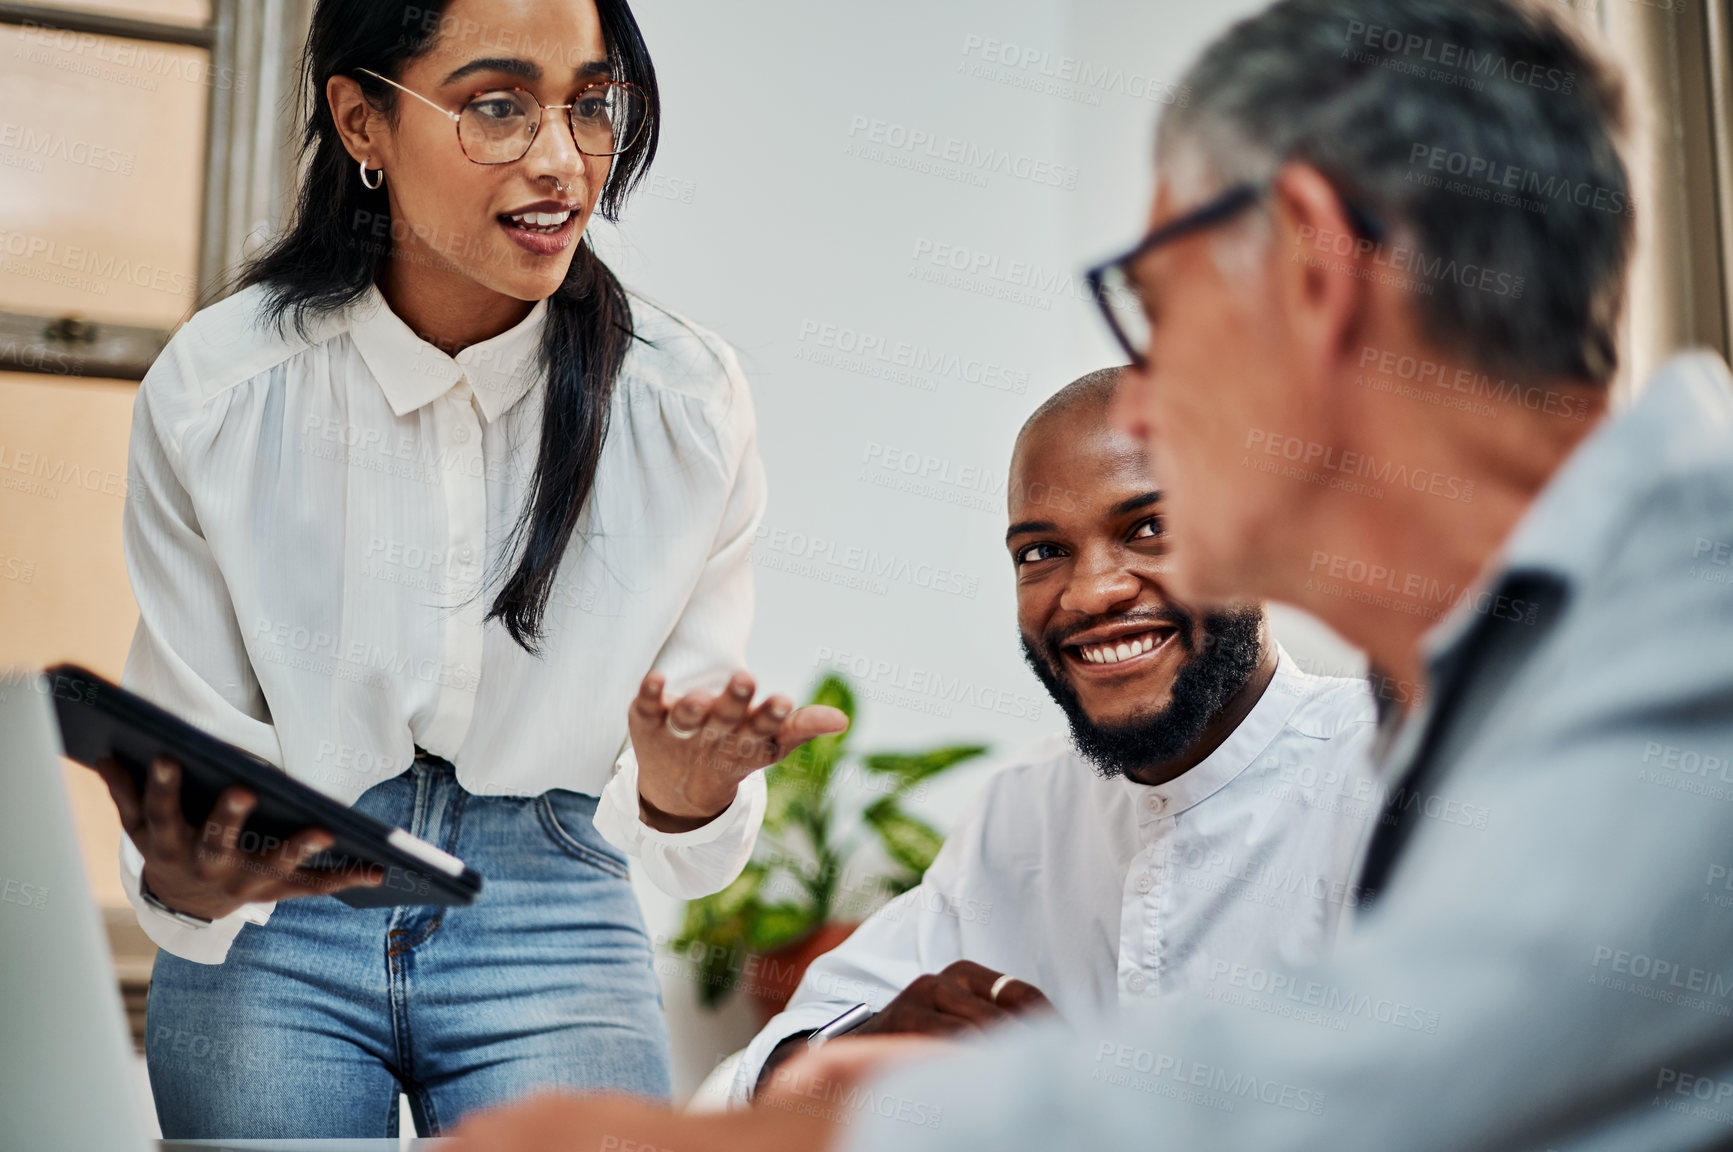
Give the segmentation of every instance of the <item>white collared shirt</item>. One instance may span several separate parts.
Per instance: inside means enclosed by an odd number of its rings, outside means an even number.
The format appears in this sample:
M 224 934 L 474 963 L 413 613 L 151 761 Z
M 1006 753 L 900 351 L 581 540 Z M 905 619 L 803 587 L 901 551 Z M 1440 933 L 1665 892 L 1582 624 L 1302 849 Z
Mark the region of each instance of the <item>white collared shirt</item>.
M 592 491 L 547 603 L 542 656 L 526 654 L 497 621 L 485 622 L 539 449 L 542 396 L 538 355 L 546 302 L 510 330 L 449 357 L 415 335 L 375 291 L 301 335 L 260 326 L 264 291 L 251 287 L 198 314 L 173 337 L 142 383 L 135 406 L 124 531 L 128 569 L 141 614 L 123 679 L 129 687 L 345 803 L 410 767 L 417 745 L 451 761 L 471 794 L 535 795 L 557 787 L 601 796 L 596 826 L 676 897 L 717 890 L 734 877 L 751 852 L 764 807 L 762 775 L 749 777 L 730 809 L 702 829 L 674 837 L 639 823 L 635 763 L 626 747 L 626 707 L 651 667 L 667 672 L 671 688 L 716 687 L 743 660 L 754 600 L 749 549 L 766 500 L 751 398 L 732 351 L 716 337 L 651 306 L 634 302 L 636 337 L 615 385 L 607 434 Z M 243 921 L 264 922 L 271 905 L 253 905 L 208 928 L 184 927 L 138 900 L 139 853 L 123 837 L 123 881 L 156 943 L 185 958 L 219 963 Z
M 996 774 L 950 837 L 920 885 L 881 908 L 843 944 L 812 963 L 788 1007 L 752 1041 L 738 1064 L 732 1097 L 744 1101 L 770 1052 L 783 1038 L 821 1026 L 857 1002 L 880 1010 L 916 977 L 967 959 L 1027 981 L 1044 991 L 1062 1016 L 1074 1022 L 1178 993 L 1234 1000 L 1270 972 L 1318 960 L 1361 895 L 1353 885 L 1362 851 L 1382 810 L 1369 756 L 1375 725 L 1373 701 L 1364 681 L 1304 674 L 1280 648 L 1276 673 L 1252 711 L 1214 752 L 1179 778 L 1157 787 L 1102 777 L 1061 738 L 1040 755 Z

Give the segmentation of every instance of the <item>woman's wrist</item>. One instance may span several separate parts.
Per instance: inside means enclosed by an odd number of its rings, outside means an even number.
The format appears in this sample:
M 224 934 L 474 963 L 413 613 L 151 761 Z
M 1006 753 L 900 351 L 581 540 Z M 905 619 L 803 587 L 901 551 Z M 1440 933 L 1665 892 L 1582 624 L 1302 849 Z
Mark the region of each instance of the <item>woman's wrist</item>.
M 139 879 L 139 896 L 144 903 L 157 911 L 191 927 L 208 927 L 217 918 L 201 916 L 172 907 L 166 903 L 153 892 L 149 886 L 145 873 L 141 871 Z
M 669 812 L 652 803 L 639 789 L 640 819 L 648 826 L 658 831 L 676 834 L 695 830 L 708 824 L 728 809 L 734 800 L 732 796 L 708 813 L 694 811 L 689 813 Z

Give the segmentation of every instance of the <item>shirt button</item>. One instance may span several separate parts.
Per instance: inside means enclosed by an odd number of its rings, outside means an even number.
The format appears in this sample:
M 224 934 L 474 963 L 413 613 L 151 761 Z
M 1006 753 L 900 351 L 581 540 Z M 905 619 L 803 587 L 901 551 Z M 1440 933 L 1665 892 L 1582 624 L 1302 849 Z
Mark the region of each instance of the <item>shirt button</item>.
M 461 561 L 466 564 L 471 561 L 473 554 L 473 549 L 469 546 L 463 546 L 459 551 L 459 556 Z
M 463 424 L 458 424 L 453 431 L 453 439 L 458 443 L 465 443 L 469 438 L 470 433 L 468 427 Z
M 1153 884 L 1152 879 L 1148 873 L 1144 873 L 1138 877 L 1135 885 L 1136 889 L 1139 893 L 1145 893 L 1149 892 Z
M 1165 809 L 1167 803 L 1166 798 L 1159 794 L 1151 792 L 1145 799 L 1145 806 L 1147 810 L 1153 813 L 1159 813 Z
M 1147 978 L 1142 972 L 1133 971 L 1127 978 L 1127 985 L 1130 990 L 1135 993 L 1142 992 L 1148 983 Z

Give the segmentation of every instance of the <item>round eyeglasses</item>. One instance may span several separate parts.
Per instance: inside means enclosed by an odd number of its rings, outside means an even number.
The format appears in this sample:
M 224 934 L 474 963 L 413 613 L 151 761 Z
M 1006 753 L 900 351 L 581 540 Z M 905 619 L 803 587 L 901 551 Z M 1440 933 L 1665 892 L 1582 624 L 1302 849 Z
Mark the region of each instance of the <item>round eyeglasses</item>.
M 649 116 L 649 104 L 641 88 L 624 81 L 599 81 L 582 88 L 568 105 L 545 105 L 522 87 L 481 90 L 468 98 L 459 112 L 453 112 L 421 94 L 371 70 L 356 69 L 417 98 L 455 122 L 460 148 L 471 162 L 487 165 L 515 162 L 525 156 L 536 138 L 545 111 L 565 111 L 574 142 L 580 153 L 599 158 L 628 152 L 643 137 Z

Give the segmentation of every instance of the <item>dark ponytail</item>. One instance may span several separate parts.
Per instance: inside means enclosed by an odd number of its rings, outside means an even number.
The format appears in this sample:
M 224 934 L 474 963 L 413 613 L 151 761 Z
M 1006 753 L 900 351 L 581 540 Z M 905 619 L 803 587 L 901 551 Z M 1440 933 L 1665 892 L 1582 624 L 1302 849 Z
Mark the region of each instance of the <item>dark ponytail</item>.
M 446 0 L 318 0 L 302 64 L 308 118 L 302 144 L 307 160 L 291 228 L 243 269 L 239 283 L 266 287 L 270 320 L 305 330 L 312 319 L 355 302 L 377 281 L 391 252 L 390 210 L 386 192 L 364 188 L 341 141 L 324 92 L 332 75 L 353 77 L 374 105 L 390 113 L 396 106 L 396 90 L 359 72 L 365 68 L 396 79 L 405 64 L 427 50 L 438 33 Z M 585 239 L 580 240 L 566 278 L 548 300 L 539 365 L 546 380 L 540 446 L 520 517 L 503 553 L 517 560 L 489 608 L 488 619 L 499 618 L 516 642 L 532 654 L 539 650 L 544 612 L 557 572 L 593 486 L 607 429 L 613 386 L 635 333 L 626 291 Z M 659 134 L 659 94 L 649 53 L 626 0 L 594 0 L 615 78 L 636 84 L 647 95 L 647 123 L 641 143 L 615 159 L 595 212 L 612 221 L 654 158 Z

